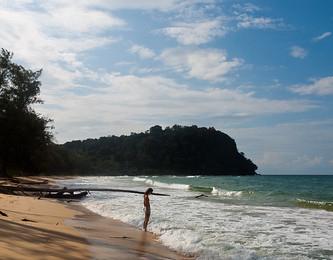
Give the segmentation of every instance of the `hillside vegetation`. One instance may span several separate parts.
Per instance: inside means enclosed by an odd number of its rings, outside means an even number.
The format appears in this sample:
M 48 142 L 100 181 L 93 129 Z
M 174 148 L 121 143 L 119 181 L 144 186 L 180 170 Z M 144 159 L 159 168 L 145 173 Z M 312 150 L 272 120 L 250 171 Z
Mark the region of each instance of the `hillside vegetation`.
M 199 127 L 195 126 L 176 126 L 163 128 L 159 126 L 152 127 L 147 131 L 143 133 L 134 133 L 128 136 L 116 136 L 102 137 L 98 139 L 89 139 L 81 141 L 72 141 L 57 147 L 58 159 L 51 168 L 54 170 L 62 171 L 61 167 L 66 171 L 78 172 L 90 174 L 134 174 L 190 174 L 213 175 L 250 175 L 255 174 L 257 167 L 252 161 L 246 158 L 243 153 L 239 153 L 235 142 L 232 138 L 225 134 L 212 128 Z

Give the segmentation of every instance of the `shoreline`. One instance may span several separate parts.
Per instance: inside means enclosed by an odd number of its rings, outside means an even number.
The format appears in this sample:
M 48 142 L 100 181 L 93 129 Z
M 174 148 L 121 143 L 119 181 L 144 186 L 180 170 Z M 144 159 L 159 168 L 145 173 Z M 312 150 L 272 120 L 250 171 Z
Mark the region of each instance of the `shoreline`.
M 0 194 L 0 212 L 6 215 L 0 215 L 0 247 L 1 255 L 7 259 L 26 259 L 131 259 L 194 259 L 194 257 L 187 257 L 178 252 L 168 248 L 158 241 L 158 236 L 149 232 L 145 232 L 130 225 L 114 219 L 101 216 L 93 212 L 76 202 L 67 203 L 58 200 L 33 197 Z M 57 181 L 51 177 L 47 178 L 51 181 Z
M 147 259 L 181 259 L 188 260 L 195 258 L 191 256 L 186 256 L 167 247 L 160 242 L 157 235 L 150 232 L 145 232 L 135 227 L 128 224 L 112 218 L 104 217 L 95 213 L 81 205 L 76 203 L 68 206 L 81 213 L 66 221 L 71 226 L 80 232 L 86 238 L 90 245 L 90 249 L 95 259 L 136 259 L 140 258 Z

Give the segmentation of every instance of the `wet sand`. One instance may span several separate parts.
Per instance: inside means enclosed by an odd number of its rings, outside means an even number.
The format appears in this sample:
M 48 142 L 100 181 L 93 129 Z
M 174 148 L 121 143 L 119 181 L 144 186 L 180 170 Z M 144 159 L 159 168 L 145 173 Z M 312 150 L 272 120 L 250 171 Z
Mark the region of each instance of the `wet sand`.
M 176 252 L 169 249 L 161 244 L 158 240 L 157 236 L 149 232 L 144 232 L 134 227 L 119 221 L 108 218 L 102 217 L 80 206 L 73 206 L 82 213 L 67 223 L 79 230 L 82 235 L 87 238 L 91 246 L 91 251 L 94 256 L 99 256 L 95 259 L 194 259 L 191 257 L 186 257 Z

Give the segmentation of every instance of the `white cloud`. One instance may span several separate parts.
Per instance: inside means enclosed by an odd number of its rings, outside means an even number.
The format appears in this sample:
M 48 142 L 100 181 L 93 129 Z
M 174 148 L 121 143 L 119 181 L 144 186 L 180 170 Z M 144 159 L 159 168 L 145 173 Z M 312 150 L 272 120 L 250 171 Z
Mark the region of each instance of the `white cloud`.
M 91 1 L 83 0 L 77 1 L 59 0 L 55 1 L 35 0 L 4 0 L 11 3 L 15 2 L 18 4 L 25 1 L 27 5 L 38 2 L 38 6 L 39 5 L 48 9 L 54 8 L 58 8 L 62 6 L 76 6 L 86 7 L 90 9 L 103 10 L 109 11 L 128 10 L 137 10 L 150 11 L 169 12 L 182 13 L 190 11 L 191 12 L 200 12 L 200 7 L 204 6 L 201 8 L 207 10 L 210 5 L 214 9 L 218 3 L 214 0 L 201 0 L 197 1 L 189 0 L 142 0 L 138 1 L 130 0 L 99 0 Z
M 133 45 L 129 50 L 131 53 L 136 54 L 141 58 L 144 59 L 148 59 L 156 57 L 154 51 L 150 49 L 140 45 Z
M 196 22 L 191 22 L 187 23 L 183 22 L 174 23 L 172 26 L 165 28 L 161 30 L 164 34 L 172 38 L 174 38 L 180 43 L 186 45 L 197 45 L 209 42 L 216 37 L 222 36 L 226 33 L 227 29 L 222 24 L 222 18 L 214 18 L 216 19 Z
M 333 34 L 330 32 L 325 32 L 320 35 L 314 38 L 313 37 L 313 41 L 317 42 L 322 40 L 326 38 L 331 36 Z
M 284 20 L 281 18 L 276 18 L 261 16 L 255 14 L 263 10 L 260 7 L 251 3 L 245 3 L 243 4 L 236 4 L 232 5 L 233 11 L 233 15 L 232 19 L 236 21 L 236 25 L 238 29 L 270 29 L 274 30 L 287 29 L 289 26 L 285 24 Z
M 261 8 L 251 3 L 247 3 L 243 4 L 235 4 L 231 6 L 234 8 L 236 14 L 243 13 L 253 13 L 261 10 Z
M 94 31 L 95 33 L 105 29 L 114 27 L 119 26 L 124 26 L 126 23 L 122 20 L 118 18 L 114 17 L 108 13 L 102 11 L 91 9 L 87 7 L 77 6 L 70 6 L 65 6 L 53 9 L 52 8 L 52 13 L 44 14 L 44 21 L 50 28 L 54 27 L 57 29 L 62 29 L 66 32 L 74 32 L 85 33 Z
M 109 36 L 100 36 L 104 31 L 125 25 L 123 21 L 114 17 L 109 13 L 98 11 L 93 8 L 89 8 L 81 2 L 75 6 L 72 2 L 64 2 L 58 5 L 53 2 L 42 1 L 36 6 L 38 2 L 20 1 L 13 1 L 6 3 L 0 2 L 0 46 L 14 52 L 14 59 L 34 69 L 44 68 L 42 78 L 44 85 L 43 91 L 52 91 L 52 89 L 61 89 L 77 87 L 77 81 L 87 78 L 92 78 L 96 77 L 96 73 L 86 68 L 81 59 L 83 53 L 90 50 L 113 43 L 117 40 Z
M 223 36 L 230 31 L 235 31 L 239 29 L 271 29 L 275 30 L 288 29 L 291 27 L 286 24 L 282 18 L 275 18 L 255 15 L 257 12 L 263 10 L 259 7 L 250 3 L 232 5 L 233 14 L 227 14 L 216 1 L 210 1 L 208 0 L 207 3 L 200 5 L 200 1 L 184 1 L 183 4 L 179 4 L 174 10 L 178 12 L 178 16 L 176 16 L 176 21 L 169 26 L 160 30 L 161 32 L 170 37 L 175 39 L 180 43 L 184 45 L 197 45 L 206 43 L 217 37 Z M 219 16 L 211 15 L 218 10 L 220 14 Z
M 237 27 L 239 28 L 243 28 L 247 29 L 251 28 L 258 29 L 279 29 L 286 28 L 286 26 L 281 18 L 260 17 L 255 17 L 246 13 L 242 13 L 244 14 L 241 14 L 236 17 L 237 23 Z
M 194 123 L 203 119 L 208 121 L 212 124 L 216 124 L 216 118 L 225 117 L 240 119 L 261 115 L 305 111 L 314 107 L 309 101 L 297 100 L 272 100 L 256 97 L 254 93 L 241 91 L 215 88 L 193 89 L 186 85 L 178 83 L 171 79 L 158 76 L 151 76 L 141 77 L 130 75 L 105 74 L 100 76 L 96 86 L 84 95 L 79 95 L 65 90 L 56 94 L 48 93 L 43 97 L 50 108 L 44 105 L 39 109 L 57 121 L 56 127 L 60 141 L 69 140 L 75 138 L 97 137 L 103 135 L 128 133 L 132 131 L 141 131 L 148 128 L 153 124 L 169 124 L 189 122 Z M 57 109 L 59 105 L 63 106 Z
M 129 0 L 98 0 L 100 1 L 96 1 L 105 8 L 112 9 L 110 10 L 123 9 L 132 9 L 147 10 L 151 10 L 168 11 L 173 10 L 178 7 L 181 6 L 182 2 L 181 0 L 144 0 L 137 1 Z
M 214 82 L 223 81 L 228 73 L 237 68 L 243 63 L 241 59 L 234 58 L 228 61 L 226 52 L 222 50 L 214 49 L 199 49 L 177 48 L 173 48 L 171 49 L 166 49 L 161 53 L 160 58 L 166 65 L 181 73 L 186 73 L 188 77 L 211 81 Z
M 26 4 L 31 4 L 28 2 L 37 2 L 39 6 L 41 6 L 48 9 L 57 8 L 64 6 L 77 6 L 93 8 L 103 10 L 115 10 L 128 9 L 147 10 L 151 10 L 168 11 L 173 10 L 181 5 L 182 1 L 178 0 L 161 0 L 157 1 L 151 0 L 142 0 L 138 1 L 128 0 L 104 0 L 88 1 L 84 0 L 80 1 L 71 1 L 65 0 L 49 1 L 39 0 L 35 1 L 23 0 L 15 1 L 18 5 L 21 2 L 26 2 Z
M 290 49 L 290 55 L 295 58 L 304 59 L 308 54 L 307 50 L 299 46 L 292 46 Z
M 290 89 L 294 92 L 303 95 L 308 95 L 312 94 L 324 96 L 322 95 L 332 95 L 333 93 L 333 76 L 328 76 L 330 77 L 325 77 L 318 79 L 312 81 L 312 83 L 303 85 L 296 85 L 291 87 Z

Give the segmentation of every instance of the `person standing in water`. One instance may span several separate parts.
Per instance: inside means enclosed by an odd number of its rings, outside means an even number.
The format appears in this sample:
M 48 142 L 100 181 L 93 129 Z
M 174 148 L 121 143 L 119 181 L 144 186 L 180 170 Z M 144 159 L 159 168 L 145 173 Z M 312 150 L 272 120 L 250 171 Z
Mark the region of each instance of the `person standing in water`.
M 147 228 L 151 212 L 150 206 L 149 195 L 153 193 L 153 189 L 151 188 L 149 188 L 145 191 L 144 196 L 144 205 L 145 217 L 144 221 L 143 226 L 145 233 L 147 230 Z

